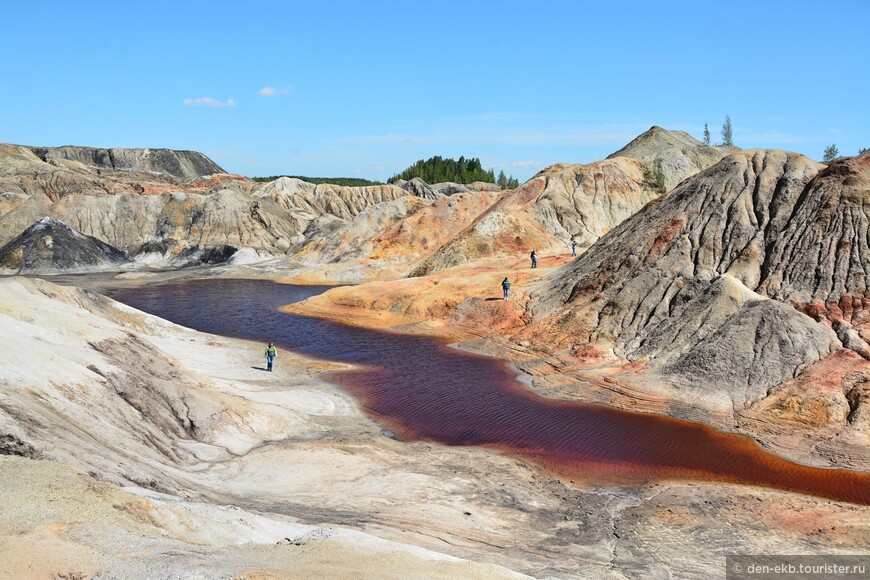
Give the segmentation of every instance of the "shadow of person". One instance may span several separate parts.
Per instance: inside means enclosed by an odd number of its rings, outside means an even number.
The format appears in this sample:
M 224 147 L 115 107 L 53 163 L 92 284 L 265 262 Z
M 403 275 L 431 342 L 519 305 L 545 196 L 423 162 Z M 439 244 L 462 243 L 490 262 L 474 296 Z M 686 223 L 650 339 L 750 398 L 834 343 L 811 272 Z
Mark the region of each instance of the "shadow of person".
M 264 371 L 268 371 L 268 369 L 264 367 L 254 366 L 253 366 L 250 368 L 257 370 Z
M 503 300 L 503 298 L 493 297 L 489 297 L 491 298 L 486 298 L 485 301 L 490 301 Z

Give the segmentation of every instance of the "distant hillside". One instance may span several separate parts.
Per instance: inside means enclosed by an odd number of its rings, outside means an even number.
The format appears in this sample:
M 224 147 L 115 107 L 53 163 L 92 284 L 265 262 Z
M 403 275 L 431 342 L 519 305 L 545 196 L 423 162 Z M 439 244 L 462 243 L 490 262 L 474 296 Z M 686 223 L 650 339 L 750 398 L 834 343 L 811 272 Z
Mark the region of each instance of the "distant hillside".
M 646 181 L 661 193 L 667 192 L 687 178 L 713 165 L 726 156 L 740 150 L 733 146 L 707 146 L 684 131 L 670 131 L 657 126 L 653 126 L 621 149 L 608 156 L 608 159 L 619 157 L 629 157 L 638 160 L 644 168 Z
M 73 164 L 101 170 L 132 171 L 160 173 L 186 179 L 198 178 L 227 172 L 202 153 L 185 150 L 174 150 L 162 148 L 102 148 L 71 146 L 61 147 L 28 147 L 32 152 L 43 161 L 58 166 L 69 166 Z
M 420 160 L 400 173 L 393 175 L 387 182 L 392 183 L 400 180 L 409 181 L 415 178 L 419 178 L 428 183 L 453 182 L 463 184 L 467 184 L 477 181 L 491 183 L 496 183 L 503 188 L 512 189 L 519 185 L 518 181 L 511 176 L 507 177 L 502 170 L 497 180 L 492 169 L 484 170 L 479 158 L 466 158 L 462 156 L 457 160 L 437 156 L 424 160 Z
M 361 178 L 335 177 L 313 177 L 290 175 L 275 175 L 266 177 L 254 177 L 253 180 L 260 182 L 271 182 L 283 177 L 288 177 L 294 179 L 298 179 L 305 182 L 315 184 L 331 184 L 349 187 L 362 187 L 376 185 L 382 185 L 381 182 L 369 180 Z

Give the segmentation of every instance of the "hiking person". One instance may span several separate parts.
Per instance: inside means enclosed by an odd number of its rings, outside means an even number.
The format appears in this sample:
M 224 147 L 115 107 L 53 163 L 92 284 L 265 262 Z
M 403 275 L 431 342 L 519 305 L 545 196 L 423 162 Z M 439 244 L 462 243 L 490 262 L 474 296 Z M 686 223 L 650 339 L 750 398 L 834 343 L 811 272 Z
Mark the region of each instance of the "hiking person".
M 575 238 L 572 238 L 571 243 L 571 253 L 572 257 L 576 257 L 576 251 L 577 243 Z
M 264 353 L 266 357 L 267 361 L 267 370 L 271 372 L 273 366 L 273 362 L 277 354 L 277 350 L 272 341 L 270 341 L 267 346 Z
M 531 259 L 531 267 L 536 269 L 537 265 L 537 255 L 535 250 L 533 250 L 530 255 Z
M 507 277 L 505 277 L 501 284 L 503 289 L 503 292 L 504 300 L 508 300 L 510 289 L 510 282 Z

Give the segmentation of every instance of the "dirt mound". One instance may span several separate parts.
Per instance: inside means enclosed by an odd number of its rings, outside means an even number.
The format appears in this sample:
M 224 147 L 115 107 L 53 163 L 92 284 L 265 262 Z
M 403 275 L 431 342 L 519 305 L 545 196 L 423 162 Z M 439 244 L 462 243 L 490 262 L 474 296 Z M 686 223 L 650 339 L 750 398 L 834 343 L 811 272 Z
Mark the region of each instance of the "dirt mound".
M 56 219 L 45 217 L 36 222 L 0 249 L 0 267 L 24 273 L 50 272 L 113 267 L 130 261 L 124 252 L 96 238 L 82 234 Z

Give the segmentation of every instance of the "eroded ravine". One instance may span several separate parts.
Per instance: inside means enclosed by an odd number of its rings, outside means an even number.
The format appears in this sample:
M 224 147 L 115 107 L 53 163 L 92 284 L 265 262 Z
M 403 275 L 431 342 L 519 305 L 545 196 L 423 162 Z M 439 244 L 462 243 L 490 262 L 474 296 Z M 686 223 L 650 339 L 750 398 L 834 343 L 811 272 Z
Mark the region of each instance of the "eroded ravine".
M 445 342 L 433 338 L 381 332 L 278 312 L 279 307 L 321 292 L 323 288 L 290 286 L 255 280 L 203 280 L 150 286 L 117 292 L 113 297 L 139 309 L 201 331 L 276 344 L 316 358 L 354 364 L 354 369 L 335 373 L 329 378 L 356 396 L 368 412 L 402 439 L 424 439 L 451 445 L 481 445 L 528 459 L 563 477 L 596 484 L 636 485 L 658 480 L 708 481 L 762 486 L 870 505 L 870 473 L 798 465 L 766 452 L 750 438 L 717 431 L 704 425 L 661 416 L 620 411 L 603 406 L 550 400 L 534 394 L 521 384 L 507 362 L 450 349 Z

